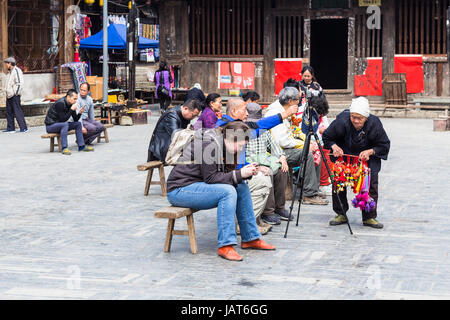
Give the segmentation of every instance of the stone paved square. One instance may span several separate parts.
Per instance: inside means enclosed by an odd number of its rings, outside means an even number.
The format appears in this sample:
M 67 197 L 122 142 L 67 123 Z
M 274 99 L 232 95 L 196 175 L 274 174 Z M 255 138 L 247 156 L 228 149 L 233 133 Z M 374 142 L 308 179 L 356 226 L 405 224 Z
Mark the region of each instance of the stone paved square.
M 383 161 L 380 176 L 379 220 L 386 226 L 382 231 L 363 227 L 359 210 L 351 208 L 348 214 L 355 235 L 350 235 L 347 226 L 330 227 L 327 222 L 333 217 L 331 206 L 302 206 L 299 227 L 291 222 L 288 237 L 284 239 L 285 221 L 263 237 L 278 248 L 275 252 L 246 251 L 236 248 L 244 257 L 244 262 L 236 263 L 219 258 L 216 252 L 217 239 L 215 209 L 194 214 L 199 253 L 191 255 L 187 237 L 174 236 L 171 253 L 163 253 L 167 220 L 154 218 L 154 209 L 169 205 L 167 199 L 161 196 L 159 186 L 151 186 L 149 196 L 143 196 L 146 173 L 137 171 L 136 166 L 146 160 L 148 143 L 157 118 L 152 116 L 148 125 L 119 126 L 109 129 L 110 143 L 95 144 L 95 153 L 77 153 L 73 135 L 68 137 L 72 156 L 49 152 L 49 140 L 39 138 L 45 127 L 33 127 L 25 134 L 0 134 L 1 157 L 0 164 L 0 299 L 9 299 L 253 299 L 450 299 L 450 225 L 447 220 L 450 213 L 450 132 L 433 132 L 433 120 L 386 118 L 381 119 L 392 142 L 388 161 Z M 176 222 L 176 228 L 186 227 L 185 219 Z M 166 167 L 166 178 L 171 169 Z M 297 214 L 297 202 L 293 212 Z

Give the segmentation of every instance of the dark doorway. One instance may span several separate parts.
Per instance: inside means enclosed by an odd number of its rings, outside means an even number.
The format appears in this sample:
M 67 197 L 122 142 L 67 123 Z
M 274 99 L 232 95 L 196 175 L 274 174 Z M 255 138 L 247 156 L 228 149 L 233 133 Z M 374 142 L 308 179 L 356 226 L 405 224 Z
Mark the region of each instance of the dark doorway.
M 311 46 L 310 57 L 310 63 L 314 70 L 318 81 L 324 89 L 347 89 L 348 55 L 348 19 L 317 19 L 311 21 L 311 33 L 310 42 Z

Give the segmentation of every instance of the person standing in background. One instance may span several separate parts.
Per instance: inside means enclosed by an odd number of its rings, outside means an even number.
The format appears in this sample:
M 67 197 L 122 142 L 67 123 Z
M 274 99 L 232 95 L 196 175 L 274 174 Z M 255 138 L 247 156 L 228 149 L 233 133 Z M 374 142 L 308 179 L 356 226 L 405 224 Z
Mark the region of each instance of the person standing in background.
M 24 85 L 23 74 L 21 69 L 16 66 L 16 61 L 14 57 L 8 57 L 4 62 L 8 70 L 6 78 L 6 85 L 5 89 L 6 93 L 6 107 L 7 129 L 2 132 L 9 133 L 15 132 L 15 124 L 14 119 L 16 118 L 21 132 L 26 132 L 28 131 L 21 104 L 20 100 Z

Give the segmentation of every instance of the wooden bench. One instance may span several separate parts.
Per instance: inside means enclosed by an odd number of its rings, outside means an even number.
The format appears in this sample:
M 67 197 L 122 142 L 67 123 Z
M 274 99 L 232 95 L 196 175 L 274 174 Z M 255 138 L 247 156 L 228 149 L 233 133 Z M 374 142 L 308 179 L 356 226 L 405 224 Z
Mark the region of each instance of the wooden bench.
M 198 210 L 187 208 L 177 207 L 172 206 L 159 209 L 155 212 L 155 218 L 168 218 L 168 224 L 164 248 L 164 252 L 169 252 L 171 247 L 172 239 L 173 235 L 184 235 L 189 236 L 191 253 L 194 254 L 198 252 L 195 233 L 193 213 L 197 212 Z M 186 216 L 187 222 L 188 230 L 174 230 L 175 220 Z
M 151 161 L 144 164 L 138 165 L 137 168 L 140 171 L 148 171 L 145 188 L 144 191 L 144 195 L 148 195 L 149 191 L 150 185 L 160 185 L 161 188 L 162 196 L 166 196 L 166 186 L 164 170 L 164 166 L 162 162 L 160 161 Z M 159 182 L 155 181 L 154 182 L 150 181 L 152 180 L 153 170 L 158 167 L 159 171 L 160 180 Z
M 450 105 L 450 98 L 442 97 L 420 97 L 416 98 L 413 98 L 413 103 L 417 106 L 419 106 L 423 104 L 429 104 Z
M 54 152 L 55 144 L 55 137 L 57 140 L 57 145 L 60 152 L 62 151 L 62 144 L 60 136 L 60 134 L 56 133 L 49 133 L 41 135 L 42 140 L 43 139 L 50 139 L 50 152 Z M 97 138 L 97 142 L 99 143 L 103 138 L 105 141 L 105 143 L 109 143 L 109 139 L 107 131 L 107 128 L 110 128 L 114 126 L 113 124 L 106 124 L 104 125 L 105 129 Z M 70 135 L 75 134 L 75 130 L 71 130 L 67 132 L 69 136 Z

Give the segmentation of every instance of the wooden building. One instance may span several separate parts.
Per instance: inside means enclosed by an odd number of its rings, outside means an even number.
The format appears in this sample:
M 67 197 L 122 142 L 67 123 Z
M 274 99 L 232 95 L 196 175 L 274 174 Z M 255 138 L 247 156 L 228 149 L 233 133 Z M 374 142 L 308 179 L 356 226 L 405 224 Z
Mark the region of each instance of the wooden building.
M 161 2 L 160 11 L 160 50 L 162 59 L 179 68 L 180 86 L 190 87 L 197 82 L 201 84 L 205 92 L 217 92 L 228 96 L 227 83 L 234 82 L 232 66 L 236 68 L 234 76 L 238 75 L 250 63 L 249 78 L 253 77 L 249 87 L 262 94 L 263 101 L 273 101 L 276 91 L 278 72 L 277 61 L 300 61 L 300 65 L 311 65 L 315 69 L 318 80 L 330 97 L 337 96 L 349 98 L 362 93 L 361 88 L 377 86 L 379 90 L 370 98 L 384 100 L 381 81 L 389 74 L 402 72 L 401 61 L 411 55 L 423 63 L 415 68 L 415 78 L 411 78 L 407 71 L 408 86 L 414 82 L 420 69 L 424 79 L 422 88 L 409 89 L 408 99 L 419 96 L 450 96 L 450 84 L 446 20 L 449 0 L 263 0 L 169 0 Z M 301 73 L 298 68 L 290 71 L 294 75 Z M 371 3 L 379 6 L 368 8 Z

